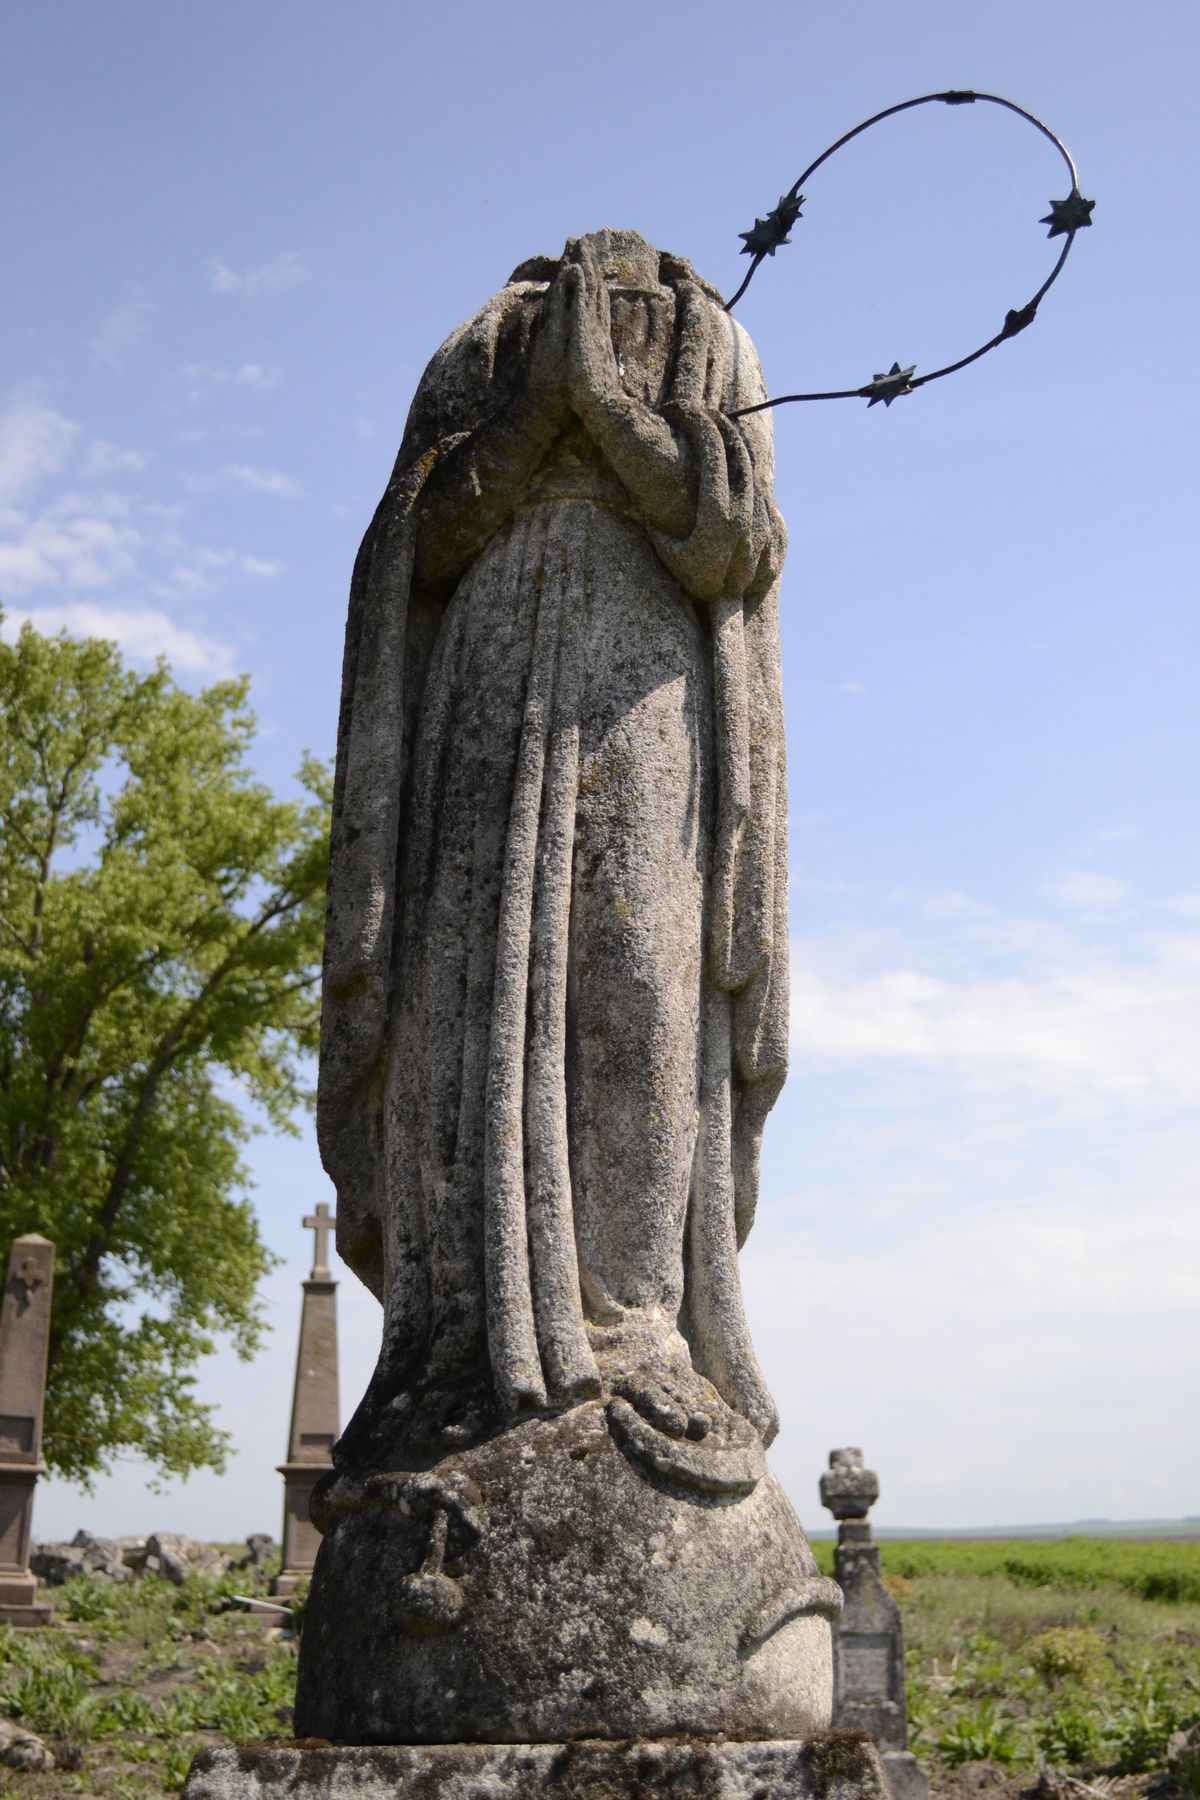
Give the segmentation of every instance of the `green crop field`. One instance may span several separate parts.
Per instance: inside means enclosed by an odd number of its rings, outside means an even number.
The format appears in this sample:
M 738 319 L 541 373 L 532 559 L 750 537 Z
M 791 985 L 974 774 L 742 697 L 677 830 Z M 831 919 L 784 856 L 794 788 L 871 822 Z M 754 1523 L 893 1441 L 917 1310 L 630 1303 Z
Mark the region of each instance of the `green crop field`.
M 1200 1757 L 1168 1759 L 1170 1736 L 1200 1723 L 1200 1543 L 1078 1538 L 1049 1540 L 890 1540 L 881 1544 L 884 1573 L 902 1608 L 907 1647 L 912 1746 L 929 1772 L 936 1800 L 966 1800 L 986 1790 L 991 1800 L 1037 1791 L 1042 1800 L 1137 1795 L 1200 1797 Z M 0 1795 L 45 1800 L 80 1794 L 96 1800 L 142 1800 L 177 1792 L 200 1745 L 289 1734 L 295 1671 L 294 1642 L 230 1606 L 232 1594 L 265 1590 L 267 1571 L 214 1577 L 195 1572 L 180 1589 L 153 1575 L 121 1586 L 83 1575 L 52 1591 L 54 1623 L 36 1632 L 0 1627 L 0 1713 L 40 1735 L 58 1759 L 57 1769 L 36 1773 L 0 1768 Z M 832 1570 L 833 1544 L 814 1545 L 821 1567 Z
M 1092 1785 L 1141 1775 L 1146 1780 L 1123 1785 L 1200 1796 L 1200 1757 L 1178 1760 L 1168 1783 L 1165 1774 L 1170 1736 L 1200 1723 L 1200 1543 L 1077 1537 L 1048 1540 L 889 1540 L 880 1545 L 885 1579 L 903 1609 L 912 1747 L 929 1769 L 935 1794 L 955 1792 L 960 1765 L 985 1759 L 1009 1769 L 1014 1793 L 1033 1784 L 1042 1761 Z M 833 1544 L 814 1545 L 822 1569 L 832 1573 Z

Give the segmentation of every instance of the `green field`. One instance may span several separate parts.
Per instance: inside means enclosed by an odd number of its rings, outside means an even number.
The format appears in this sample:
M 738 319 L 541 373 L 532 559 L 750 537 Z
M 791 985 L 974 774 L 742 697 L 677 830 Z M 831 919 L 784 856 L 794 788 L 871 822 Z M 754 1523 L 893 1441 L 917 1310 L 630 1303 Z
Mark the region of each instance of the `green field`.
M 1170 1735 L 1200 1722 L 1200 1543 L 1076 1537 L 1050 1540 L 889 1540 L 880 1545 L 885 1578 L 901 1605 L 905 1631 L 912 1747 L 929 1768 L 935 1792 L 952 1790 L 952 1769 L 984 1758 L 1012 1768 L 1014 1791 L 1031 1784 L 1040 1760 L 1068 1770 L 1078 1779 L 1146 1775 L 1164 1771 Z M 1156 1790 L 1200 1794 L 1200 1764 L 1177 1771 L 1171 1790 L 1152 1782 Z M 832 1573 L 833 1544 L 814 1545 L 821 1568 Z
M 1170 1734 L 1200 1722 L 1200 1543 L 1077 1538 L 1049 1540 L 888 1540 L 881 1547 L 886 1578 L 902 1607 L 907 1645 L 912 1746 L 930 1773 L 934 1796 L 954 1800 L 981 1790 L 970 1774 L 979 1762 L 990 1763 L 989 1794 L 1015 1796 L 1034 1787 L 1041 1761 L 1069 1774 L 1072 1783 L 1054 1793 L 1123 1795 L 1200 1796 L 1200 1758 L 1165 1775 Z M 288 1735 L 295 1670 L 294 1645 L 243 1612 L 228 1610 L 230 1595 L 264 1589 L 267 1573 L 242 1572 L 214 1578 L 195 1573 L 181 1589 L 154 1575 L 123 1586 L 81 1575 L 53 1592 L 56 1620 L 42 1631 L 0 1630 L 0 1711 L 43 1736 L 60 1761 L 52 1773 L 0 1771 L 0 1795 L 46 1800 L 77 1794 L 99 1800 L 147 1800 L 179 1790 L 194 1751 L 203 1744 Z M 833 1544 L 819 1541 L 814 1548 L 823 1569 L 832 1570 Z

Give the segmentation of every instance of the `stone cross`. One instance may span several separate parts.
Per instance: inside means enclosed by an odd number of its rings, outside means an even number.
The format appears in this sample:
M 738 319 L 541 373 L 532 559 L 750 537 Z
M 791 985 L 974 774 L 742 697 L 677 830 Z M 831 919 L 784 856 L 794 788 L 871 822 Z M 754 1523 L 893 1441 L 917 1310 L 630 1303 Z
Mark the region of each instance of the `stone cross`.
M 33 1497 L 37 1475 L 45 1470 L 41 1460 L 41 1434 L 53 1279 L 54 1245 L 39 1235 L 26 1235 L 13 1241 L 0 1316 L 0 1621 L 18 1625 L 42 1625 L 50 1619 L 51 1608 L 37 1602 L 37 1581 L 28 1568 Z
M 272 1593 L 286 1598 L 313 1569 L 320 1537 L 310 1518 L 309 1501 L 316 1480 L 331 1467 L 331 1450 L 339 1432 L 338 1362 L 335 1282 L 328 1265 L 328 1238 L 337 1221 L 324 1201 L 301 1223 L 315 1234 L 314 1264 L 309 1278 L 302 1283 L 303 1296 L 287 1460 L 280 1468 L 285 1484 L 282 1558 L 281 1571 L 272 1584 Z
M 893 1800 L 928 1800 L 928 1781 L 907 1746 L 907 1722 L 903 1638 L 899 1607 L 883 1582 L 878 1545 L 874 1545 L 868 1513 L 880 1493 L 878 1475 L 864 1466 L 862 1450 L 854 1446 L 831 1450 L 828 1469 L 820 1478 L 820 1500 L 839 1522 L 834 1574 L 844 1593 L 844 1609 L 834 1628 L 834 1727 L 866 1732 L 882 1752 L 881 1760 Z
M 315 1213 L 305 1217 L 302 1222 L 304 1227 L 313 1231 L 315 1240 L 312 1278 L 328 1277 L 330 1273 L 328 1258 L 328 1241 L 330 1233 L 336 1225 L 336 1220 L 325 1201 L 316 1206 Z

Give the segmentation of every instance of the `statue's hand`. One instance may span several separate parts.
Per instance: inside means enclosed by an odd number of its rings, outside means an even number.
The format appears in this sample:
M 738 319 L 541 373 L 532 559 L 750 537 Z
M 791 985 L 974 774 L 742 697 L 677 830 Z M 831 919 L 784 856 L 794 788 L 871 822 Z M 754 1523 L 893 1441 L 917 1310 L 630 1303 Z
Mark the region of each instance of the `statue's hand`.
M 525 383 L 527 396 L 539 409 L 555 417 L 566 414 L 569 405 L 568 378 L 569 347 L 574 299 L 572 284 L 564 278 L 571 272 L 564 268 L 551 282 L 544 297 L 541 315 L 535 329 L 532 347 L 526 364 Z
M 568 341 L 567 376 L 570 403 L 585 422 L 596 408 L 620 396 L 621 388 L 617 357 L 613 344 L 609 295 L 591 245 L 584 239 L 573 245 L 559 279 L 568 284 L 570 321 Z

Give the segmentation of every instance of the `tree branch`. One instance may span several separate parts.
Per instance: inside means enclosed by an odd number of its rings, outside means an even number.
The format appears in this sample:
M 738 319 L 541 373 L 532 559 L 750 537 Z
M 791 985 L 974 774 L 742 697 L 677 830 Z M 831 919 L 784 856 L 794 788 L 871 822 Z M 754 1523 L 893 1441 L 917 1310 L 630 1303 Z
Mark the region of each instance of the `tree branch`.
M 162 1080 L 182 1052 L 189 1047 L 189 1029 L 239 961 L 240 953 L 272 920 L 295 908 L 301 898 L 284 891 L 271 897 L 206 980 L 183 1013 L 165 1033 L 142 1078 L 101 1208 L 82 1254 L 67 1266 L 60 1287 L 72 1289 L 76 1301 L 85 1299 L 94 1286 L 101 1261 L 110 1244 L 117 1216 L 128 1192 L 145 1125 Z M 66 1308 L 60 1308 L 51 1331 L 48 1358 L 51 1368 L 63 1343 L 66 1327 Z M 195 1043 L 203 1043 L 203 1031 Z
M 36 954 L 28 942 L 22 937 L 19 931 L 4 915 L 0 913 L 0 927 L 6 931 L 28 957 L 33 958 Z

